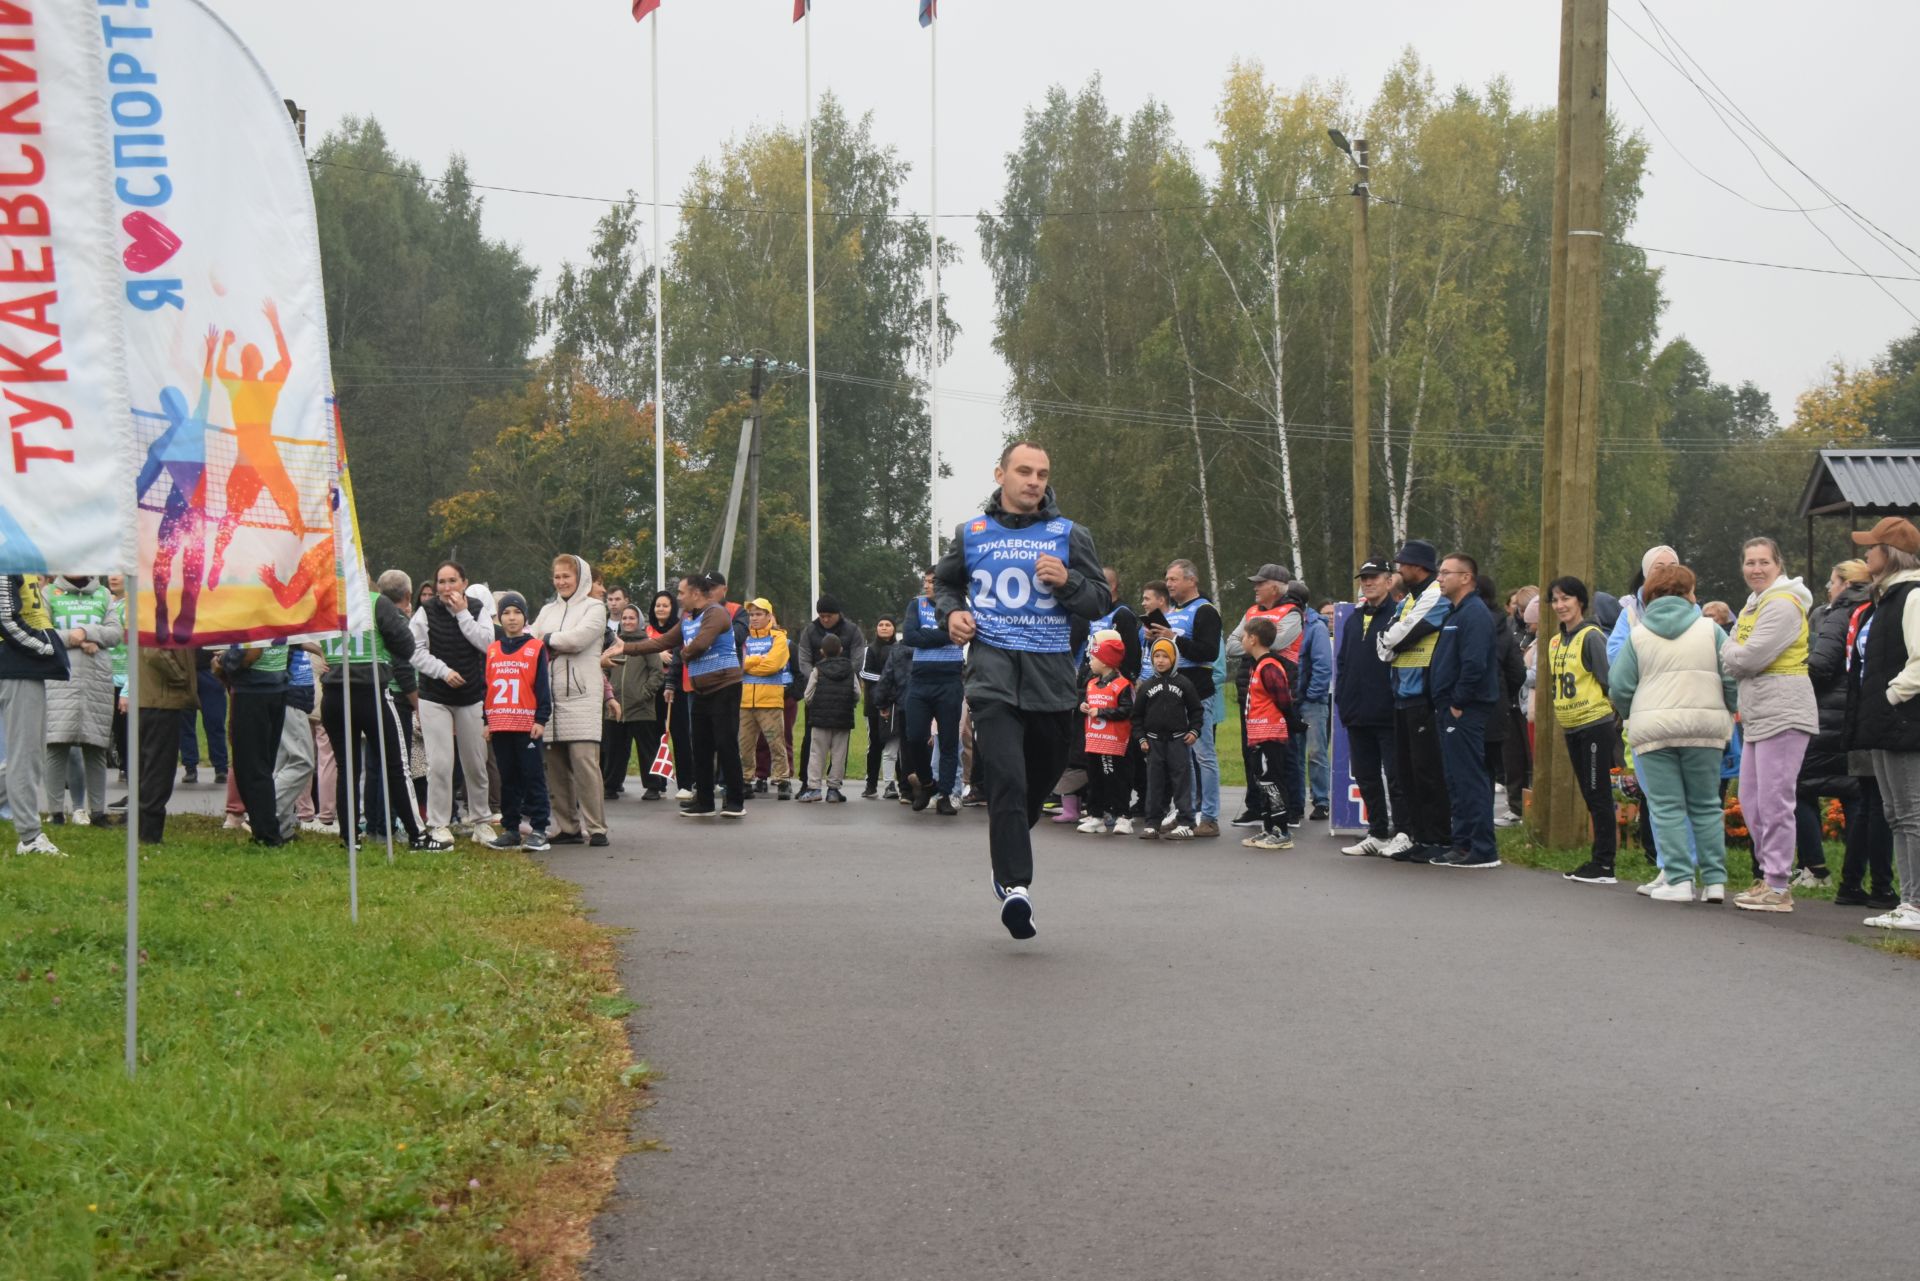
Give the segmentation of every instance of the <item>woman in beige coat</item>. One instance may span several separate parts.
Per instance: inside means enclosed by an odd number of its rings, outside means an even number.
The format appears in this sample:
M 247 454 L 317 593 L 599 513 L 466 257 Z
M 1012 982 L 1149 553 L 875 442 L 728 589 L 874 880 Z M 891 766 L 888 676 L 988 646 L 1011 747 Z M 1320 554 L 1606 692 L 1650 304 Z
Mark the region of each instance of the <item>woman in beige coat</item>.
M 604 603 L 591 595 L 592 573 L 586 560 L 565 553 L 553 561 L 552 579 L 556 598 L 543 607 L 530 630 L 546 644 L 550 654 L 553 715 L 547 731 L 545 761 L 555 828 L 549 838 L 552 844 L 608 845 L 600 761 L 603 711 L 608 688 L 598 660 L 606 637 L 607 615 Z

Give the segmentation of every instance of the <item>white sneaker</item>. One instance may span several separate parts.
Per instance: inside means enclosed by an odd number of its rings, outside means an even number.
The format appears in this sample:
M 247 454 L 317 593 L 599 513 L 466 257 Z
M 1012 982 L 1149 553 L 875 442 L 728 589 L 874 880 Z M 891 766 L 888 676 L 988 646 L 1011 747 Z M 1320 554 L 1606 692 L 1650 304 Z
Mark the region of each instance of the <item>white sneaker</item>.
M 1520 816 L 1513 814 L 1510 810 L 1502 808 L 1496 815 L 1494 819 L 1494 827 L 1499 828 L 1509 828 L 1520 825 L 1523 820 Z
M 473 825 L 470 835 L 475 844 L 490 845 L 497 837 L 497 833 L 492 824 L 483 821 Z
M 1112 829 L 1112 834 L 1119 836 L 1129 836 L 1134 834 L 1135 830 L 1131 819 L 1123 815 L 1117 819 Z
M 1409 834 L 1403 832 L 1397 834 L 1377 851 L 1381 856 L 1390 857 L 1409 851 L 1413 846 L 1413 840 Z
M 224 830 L 250 830 L 246 818 L 242 815 L 228 814 L 222 824 Z
M 688 789 L 682 788 L 677 791 L 676 795 L 676 799 L 680 801 L 690 801 L 696 798 L 694 792 Z
M 1355 856 L 1379 856 L 1383 854 L 1386 844 L 1369 835 L 1355 844 L 1341 849 L 1342 855 Z
M 1195 833 L 1192 827 L 1185 825 L 1176 825 L 1164 831 L 1162 839 L 1167 840 L 1189 840 L 1194 839 Z
M 1725 887 L 1724 882 L 1701 886 L 1699 902 L 1714 904 L 1723 904 L 1725 900 Z
M 1663 879 L 1648 892 L 1648 896 L 1656 901 L 1686 902 L 1691 903 L 1695 900 L 1694 885 L 1691 880 L 1668 882 Z
M 310 819 L 301 822 L 299 826 L 301 831 L 317 834 L 337 834 L 336 825 L 316 819 Z
M 453 833 L 447 827 L 439 827 L 431 830 L 428 834 L 428 838 L 423 848 L 429 851 L 439 852 L 454 849 L 455 841 Z
M 1107 830 L 1106 825 L 1103 819 L 1091 816 L 1084 819 L 1077 825 L 1076 830 L 1084 834 L 1105 834 Z
M 1651 896 L 1655 889 L 1665 884 L 1664 873 L 1657 873 L 1653 879 L 1636 887 L 1635 893 L 1644 896 Z
M 1810 889 L 1827 887 L 1831 882 L 1831 875 L 1822 876 L 1815 874 L 1805 867 L 1796 870 L 1790 881 L 1790 888 Z
M 75 826 L 88 826 L 92 824 L 92 819 L 88 811 L 83 809 L 75 811 L 71 816 L 70 821 Z
M 1920 907 L 1912 903 L 1903 902 L 1889 913 L 1864 919 L 1863 924 L 1871 928 L 1883 928 L 1907 931 L 1920 931 Z
M 1495 795 L 1504 797 L 1507 793 L 1503 783 L 1497 782 L 1493 784 L 1493 791 Z
M 36 854 L 54 857 L 67 857 L 65 852 L 61 850 L 42 832 L 32 841 L 17 844 L 15 852 L 18 855 Z

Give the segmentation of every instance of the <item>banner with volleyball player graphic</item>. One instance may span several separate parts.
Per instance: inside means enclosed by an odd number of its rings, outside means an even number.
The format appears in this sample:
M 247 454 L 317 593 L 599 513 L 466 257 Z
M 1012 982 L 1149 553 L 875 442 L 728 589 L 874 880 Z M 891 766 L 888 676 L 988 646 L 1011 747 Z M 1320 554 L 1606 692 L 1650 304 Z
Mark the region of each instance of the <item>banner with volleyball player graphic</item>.
M 101 8 L 98 29 L 105 51 L 102 103 L 111 144 L 114 217 L 126 234 L 120 293 L 137 460 L 139 572 L 152 589 L 141 595 L 140 632 L 145 643 L 193 645 L 337 631 L 343 623 L 336 515 L 344 457 L 336 430 L 317 232 L 303 150 L 283 101 L 237 36 L 199 0 L 155 0 L 146 7 Z

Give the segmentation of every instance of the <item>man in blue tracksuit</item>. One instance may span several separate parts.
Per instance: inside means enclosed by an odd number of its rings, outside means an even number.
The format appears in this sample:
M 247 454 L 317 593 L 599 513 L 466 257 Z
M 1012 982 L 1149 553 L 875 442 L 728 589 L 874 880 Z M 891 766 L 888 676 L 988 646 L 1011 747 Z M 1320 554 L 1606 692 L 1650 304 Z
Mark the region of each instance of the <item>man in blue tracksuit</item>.
M 1407 801 L 1404 814 L 1396 811 L 1392 816 L 1400 834 L 1408 837 L 1408 845 L 1390 855 L 1398 862 L 1429 862 L 1451 856 L 1451 821 L 1446 780 L 1426 681 L 1441 628 L 1453 606 L 1437 582 L 1438 555 L 1430 541 L 1414 539 L 1404 545 L 1394 560 L 1405 594 L 1389 627 L 1375 628 L 1377 656 L 1393 668 L 1395 766 Z
M 1432 864 L 1457 868 L 1478 869 L 1500 867 L 1493 829 L 1492 781 L 1486 764 L 1485 724 L 1498 710 L 1500 684 L 1493 617 L 1477 594 L 1478 568 L 1472 557 L 1456 552 L 1443 559 L 1437 579 L 1451 607 L 1442 625 L 1427 680 L 1451 804 L 1451 852 L 1445 860 L 1429 859 Z
M 1302 638 L 1298 667 L 1301 692 L 1297 712 L 1307 731 L 1300 748 L 1296 772 L 1304 772 L 1305 791 L 1310 794 L 1312 803 L 1311 822 L 1327 820 L 1330 788 L 1330 764 L 1328 756 L 1333 668 L 1331 640 L 1325 620 L 1311 608 L 1308 590 L 1304 582 L 1296 580 L 1288 586 L 1287 597 L 1298 604 L 1302 620 Z M 1300 784 L 1295 781 L 1292 808 L 1300 810 Z
M 919 813 L 937 796 L 937 813 L 948 816 L 957 814 L 955 788 L 960 746 L 959 722 L 964 693 L 963 679 L 964 649 L 951 641 L 933 602 L 934 573 L 930 567 L 923 576 L 923 594 L 908 604 L 902 614 L 901 643 L 912 650 L 912 670 L 905 697 L 901 764 L 912 792 L 912 808 Z M 939 758 L 937 773 L 932 761 L 930 734 L 938 724 Z

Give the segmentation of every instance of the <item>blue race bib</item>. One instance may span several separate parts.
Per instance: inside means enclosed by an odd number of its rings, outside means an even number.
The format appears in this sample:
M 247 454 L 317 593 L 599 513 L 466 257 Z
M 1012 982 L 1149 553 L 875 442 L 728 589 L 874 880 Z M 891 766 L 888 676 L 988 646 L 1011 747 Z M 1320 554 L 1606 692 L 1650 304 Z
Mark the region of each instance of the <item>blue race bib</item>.
M 1183 606 L 1165 611 L 1169 625 L 1178 637 L 1187 638 L 1192 635 L 1195 616 L 1199 607 L 1212 603 L 1202 596 L 1198 596 Z M 1214 664 L 1191 661 L 1183 653 L 1178 659 L 1178 667 L 1184 669 L 1212 668 Z M 1224 645 L 1215 657 L 1223 661 Z
M 729 625 L 706 653 L 686 663 L 686 672 L 694 678 L 739 667 L 731 624 Z M 681 622 L 683 645 L 690 643 L 698 634 L 705 610 L 701 614 L 683 618 Z
M 777 673 L 770 675 L 762 675 L 746 674 L 742 679 L 747 683 L 759 685 L 786 686 L 791 683 L 792 673 L 788 667 L 782 667 Z M 774 639 L 771 633 L 764 637 L 748 636 L 745 643 L 745 650 L 748 657 L 764 657 L 772 652 Z
M 943 663 L 956 664 L 964 661 L 964 649 L 957 645 L 948 645 L 932 648 L 914 648 L 911 661 L 916 664 L 929 663 Z M 920 597 L 915 603 L 919 628 L 932 630 L 937 624 L 937 612 L 928 597 Z
M 1069 654 L 1072 649 L 1068 616 L 1064 608 L 1034 576 L 1034 566 L 1041 555 L 1052 555 L 1064 561 L 1068 558 L 1072 522 L 1061 517 L 1022 530 L 1010 530 L 989 516 L 974 518 L 963 527 L 963 548 L 969 579 L 969 599 L 980 639 L 998 648 L 1023 652 Z

